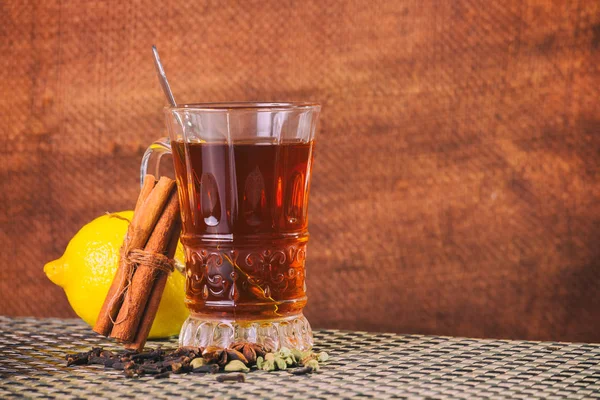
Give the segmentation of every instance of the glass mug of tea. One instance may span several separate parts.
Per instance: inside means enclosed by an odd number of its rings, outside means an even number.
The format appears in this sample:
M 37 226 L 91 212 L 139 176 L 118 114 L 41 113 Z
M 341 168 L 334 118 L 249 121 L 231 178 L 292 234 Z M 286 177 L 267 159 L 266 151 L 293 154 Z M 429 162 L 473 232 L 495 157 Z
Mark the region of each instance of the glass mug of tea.
M 308 234 L 308 202 L 315 137 L 320 109 L 319 104 L 294 102 L 289 103 L 214 103 L 185 105 L 165 108 L 166 122 L 169 136 L 152 144 L 143 157 L 141 169 L 142 180 L 148 171 L 157 176 L 161 157 L 168 152 L 172 154 L 180 203 L 182 222 L 181 241 L 186 253 L 186 304 L 191 314 L 182 327 L 179 338 L 180 346 L 224 346 L 241 341 L 261 344 L 274 351 L 283 346 L 302 350 L 311 348 L 313 341 L 311 327 L 301 312 L 306 304 L 305 263 Z

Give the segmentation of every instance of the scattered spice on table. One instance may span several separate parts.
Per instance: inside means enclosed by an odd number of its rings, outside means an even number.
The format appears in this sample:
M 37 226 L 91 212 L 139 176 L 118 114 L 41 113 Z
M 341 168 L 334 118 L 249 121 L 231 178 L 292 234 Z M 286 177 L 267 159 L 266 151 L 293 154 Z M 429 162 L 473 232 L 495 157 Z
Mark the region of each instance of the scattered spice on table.
M 267 371 L 288 370 L 295 375 L 303 375 L 318 371 L 320 362 L 325 362 L 330 357 L 324 352 L 316 353 L 310 350 L 306 351 L 291 350 L 284 347 L 277 351 L 270 352 L 258 343 L 233 343 L 229 348 L 224 348 L 211 346 L 206 348 L 194 347 L 183 347 L 168 351 L 161 348 L 151 349 L 141 352 L 130 350 L 115 352 L 96 347 L 86 352 L 75 353 L 66 355 L 67 366 L 91 365 L 95 364 L 122 371 L 127 378 L 134 378 L 152 374 L 156 378 L 168 378 L 171 374 L 194 373 L 202 373 L 233 372 L 237 374 L 219 374 L 216 379 L 220 382 L 245 382 L 244 374 L 253 370 Z
M 225 382 L 229 381 L 238 382 L 242 383 L 245 382 L 245 378 L 243 374 L 239 373 L 238 374 L 230 375 L 220 375 L 215 378 L 219 382 Z

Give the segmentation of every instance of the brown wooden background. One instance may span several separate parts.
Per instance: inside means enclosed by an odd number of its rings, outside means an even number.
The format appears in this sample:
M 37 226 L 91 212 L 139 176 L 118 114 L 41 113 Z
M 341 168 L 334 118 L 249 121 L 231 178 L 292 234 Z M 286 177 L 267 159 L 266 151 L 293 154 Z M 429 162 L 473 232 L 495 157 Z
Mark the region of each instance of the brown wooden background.
M 0 152 L 0 314 L 73 317 L 63 292 L 44 277 L 42 265 L 62 253 L 71 236 L 85 223 L 104 212 L 132 208 L 137 193 L 139 160 L 148 142 L 164 134 L 161 108 L 164 103 L 152 66 L 150 45 L 157 43 L 179 102 L 242 100 L 316 100 L 324 104 L 312 192 L 308 282 L 310 299 L 307 313 L 315 327 L 513 338 L 600 341 L 600 2 L 590 0 L 568 1 L 439 1 L 157 1 L 4 0 L 0 2 L 0 127 L 3 143 Z

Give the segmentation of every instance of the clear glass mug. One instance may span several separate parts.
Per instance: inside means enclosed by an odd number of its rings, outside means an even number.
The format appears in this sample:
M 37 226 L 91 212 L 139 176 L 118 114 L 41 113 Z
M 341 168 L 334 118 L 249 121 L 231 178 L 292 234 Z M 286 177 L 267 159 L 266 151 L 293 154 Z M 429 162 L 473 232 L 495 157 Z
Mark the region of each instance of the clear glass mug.
M 157 175 L 161 157 L 168 152 L 172 154 L 181 208 L 182 224 L 181 240 L 186 253 L 186 303 L 191 315 L 182 327 L 179 340 L 181 346 L 216 346 L 225 347 L 234 342 L 245 341 L 262 344 L 273 350 L 284 346 L 301 350 L 310 348 L 313 342 L 311 327 L 301 312 L 306 303 L 305 262 L 308 237 L 308 201 L 315 137 L 320 109 L 317 103 L 230 103 L 194 104 L 164 108 L 169 138 L 162 138 L 150 146 L 143 157 L 141 169 L 142 180 L 147 172 Z

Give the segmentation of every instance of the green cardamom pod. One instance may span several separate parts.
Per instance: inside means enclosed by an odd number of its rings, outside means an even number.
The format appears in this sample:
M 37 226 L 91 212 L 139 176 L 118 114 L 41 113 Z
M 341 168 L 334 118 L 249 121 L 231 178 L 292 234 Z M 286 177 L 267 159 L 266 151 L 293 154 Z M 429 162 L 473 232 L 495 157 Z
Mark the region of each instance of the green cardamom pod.
M 301 362 L 302 365 L 307 365 L 308 362 L 312 360 L 316 360 L 316 355 L 312 354 L 302 359 Z
M 287 365 L 286 361 L 282 358 L 280 357 L 276 357 L 275 360 L 275 362 L 279 370 L 283 370 L 287 369 Z
M 314 359 L 315 357 L 314 353 L 310 350 L 306 350 L 308 351 L 304 351 L 301 353 L 302 357 L 300 362 L 305 365 L 310 360 Z
M 258 369 L 262 369 L 262 366 L 264 362 L 264 360 L 262 356 L 258 356 L 256 361 L 256 365 Z
M 266 360 L 262 365 L 262 370 L 270 372 L 270 371 L 274 371 L 276 369 L 275 364 L 276 363 L 272 360 Z
M 317 360 L 313 359 L 309 361 L 304 365 L 313 369 L 313 371 L 318 371 L 319 369 L 319 365 Z
M 267 353 L 264 358 L 266 362 L 267 361 L 274 361 L 275 359 L 275 354 L 271 353 Z
M 292 349 L 291 352 L 294 359 L 296 363 L 298 363 L 303 359 L 302 354 L 299 350 L 295 349 Z
M 288 366 L 292 366 L 296 364 L 294 357 L 290 356 L 284 359 L 287 365 Z
M 249 372 L 250 370 L 242 361 L 238 360 L 233 360 L 231 361 L 225 365 L 224 370 L 224 371 L 229 372 Z
M 328 360 L 329 358 L 329 357 L 328 353 L 324 352 L 321 352 L 317 354 L 317 358 L 318 362 L 324 362 Z
M 289 348 L 285 347 L 281 347 L 279 351 L 279 355 L 283 358 L 285 358 L 289 356 L 291 356 L 291 351 Z
M 194 368 L 198 368 L 202 366 L 206 365 L 206 364 L 205 360 L 201 357 L 200 357 L 193 359 L 190 363 L 191 367 Z

